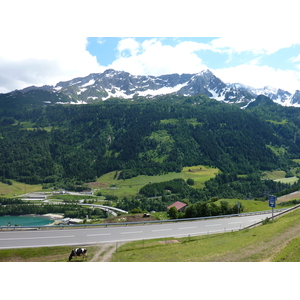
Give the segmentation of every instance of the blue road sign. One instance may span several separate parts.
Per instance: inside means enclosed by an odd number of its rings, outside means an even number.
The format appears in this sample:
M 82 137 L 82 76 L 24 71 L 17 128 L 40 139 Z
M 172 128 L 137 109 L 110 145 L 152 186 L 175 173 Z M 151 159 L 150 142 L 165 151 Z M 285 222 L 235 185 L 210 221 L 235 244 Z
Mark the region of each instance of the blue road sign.
M 269 207 L 275 208 L 276 206 L 276 196 L 271 195 L 270 197 L 269 195 Z

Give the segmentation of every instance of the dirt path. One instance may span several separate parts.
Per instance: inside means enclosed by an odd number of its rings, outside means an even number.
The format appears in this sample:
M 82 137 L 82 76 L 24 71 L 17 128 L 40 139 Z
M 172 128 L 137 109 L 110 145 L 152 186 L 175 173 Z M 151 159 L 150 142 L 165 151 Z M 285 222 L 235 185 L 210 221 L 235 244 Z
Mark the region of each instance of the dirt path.
M 278 198 L 277 201 L 277 203 L 285 202 L 288 201 L 300 198 L 300 192 L 298 192 L 300 191 L 296 192 L 286 195 L 283 196 Z
M 118 247 L 124 244 L 125 243 L 118 243 L 118 245 L 115 244 L 117 243 L 102 243 L 104 244 L 99 244 L 97 245 L 99 248 L 94 255 L 90 261 L 91 262 L 107 262 L 111 261 L 112 256 L 116 251 L 116 246 L 118 246 Z

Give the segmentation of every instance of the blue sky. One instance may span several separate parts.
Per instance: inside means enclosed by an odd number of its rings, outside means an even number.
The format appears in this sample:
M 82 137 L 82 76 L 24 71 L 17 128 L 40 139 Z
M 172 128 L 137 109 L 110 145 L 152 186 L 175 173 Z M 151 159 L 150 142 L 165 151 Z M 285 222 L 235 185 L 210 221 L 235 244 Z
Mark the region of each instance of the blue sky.
M 219 0 L 201 1 L 187 0 L 180 2 L 155 0 L 145 3 L 135 0 L 122 1 L 118 0 L 107 1 L 87 0 L 82 3 L 69 0 L 39 1 L 3 0 L 2 7 L 0 47 L 0 94 L 32 85 L 40 86 L 47 84 L 51 85 L 77 77 L 87 76 L 91 73 L 103 72 L 107 68 L 126 71 L 136 75 L 158 75 L 174 73 L 196 73 L 208 68 L 224 82 L 237 82 L 259 88 L 266 85 L 287 90 L 292 93 L 296 90 L 300 90 L 300 56 L 299 13 L 293 0 L 278 1 L 274 2 L 257 0 L 247 1 L 231 0 L 223 1 Z
M 60 81 L 64 81 L 79 77 L 87 76 L 91 73 L 100 73 L 109 68 L 126 71 L 134 75 L 157 75 L 179 73 L 197 73 L 203 70 L 209 69 L 224 82 L 241 83 L 258 88 L 269 86 L 286 90 L 292 93 L 300 89 L 300 37 L 296 35 L 278 38 L 277 36 L 265 38 L 255 36 L 217 37 L 94 37 L 74 36 L 67 38 L 62 35 L 41 36 L 37 37 L 24 35 L 17 38 L 13 36 L 4 37 L 0 49 L 0 94 L 32 85 L 40 86 L 47 84 L 54 85 Z
M 233 38 L 211 37 L 157 37 L 148 37 L 98 38 L 88 38 L 87 51 L 96 57 L 99 64 L 103 66 L 127 71 L 137 75 L 160 75 L 164 73 L 196 73 L 204 69 L 210 69 L 225 82 L 239 82 L 259 88 L 268 85 L 293 91 L 300 88 L 300 39 L 294 37 L 281 39 L 277 37 L 261 38 L 238 37 Z

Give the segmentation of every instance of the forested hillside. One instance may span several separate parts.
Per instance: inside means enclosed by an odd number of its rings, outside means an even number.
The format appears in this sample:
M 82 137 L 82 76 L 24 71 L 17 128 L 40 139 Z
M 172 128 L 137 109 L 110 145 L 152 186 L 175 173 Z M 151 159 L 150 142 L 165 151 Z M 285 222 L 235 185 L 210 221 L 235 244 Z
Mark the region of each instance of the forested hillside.
M 73 189 L 76 185 L 94 180 L 102 174 L 116 170 L 120 171 L 119 180 L 142 174 L 152 175 L 181 170 L 183 166 L 207 165 L 219 168 L 224 173 L 245 175 L 267 170 L 283 170 L 287 172 L 298 166 L 291 159 L 300 158 L 300 140 L 298 136 L 300 125 L 297 107 L 292 111 L 287 108 L 267 107 L 262 105 L 245 110 L 210 99 L 203 95 L 188 97 L 178 97 L 167 95 L 154 100 L 138 99 L 134 101 L 113 99 L 95 104 L 83 105 L 56 105 L 52 106 L 34 105 L 22 105 L 22 109 L 1 109 L 0 130 L 0 177 L 28 183 L 40 183 Z M 6 98 L 4 103 L 0 101 L 0 108 L 8 102 Z

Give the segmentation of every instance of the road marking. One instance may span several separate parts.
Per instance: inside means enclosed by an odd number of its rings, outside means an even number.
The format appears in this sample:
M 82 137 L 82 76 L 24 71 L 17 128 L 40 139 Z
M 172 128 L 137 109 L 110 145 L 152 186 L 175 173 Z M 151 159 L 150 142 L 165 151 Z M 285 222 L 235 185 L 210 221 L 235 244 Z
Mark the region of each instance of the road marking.
M 240 224 L 242 222 L 230 222 L 232 223 L 227 223 L 230 224 Z
M 152 230 L 152 232 L 166 231 L 173 230 L 171 229 L 161 229 L 157 230 Z
M 130 234 L 141 233 L 144 231 L 137 231 L 133 232 L 123 232 L 120 234 Z
M 193 227 L 189 227 L 177 228 L 180 229 L 193 229 L 198 227 L 195 226 Z
M 103 234 L 91 234 L 86 236 L 104 236 L 111 235 L 111 233 L 105 233 Z
M 216 226 L 220 226 L 222 224 L 214 224 L 210 225 L 205 225 L 205 227 Z
M 57 236 L 41 237 L 37 237 L 21 238 L 10 238 L 0 239 L 0 240 L 4 241 L 5 240 L 24 240 L 39 239 L 49 239 L 53 238 L 51 239 L 56 238 L 71 238 L 76 236 L 74 235 L 70 236 Z

